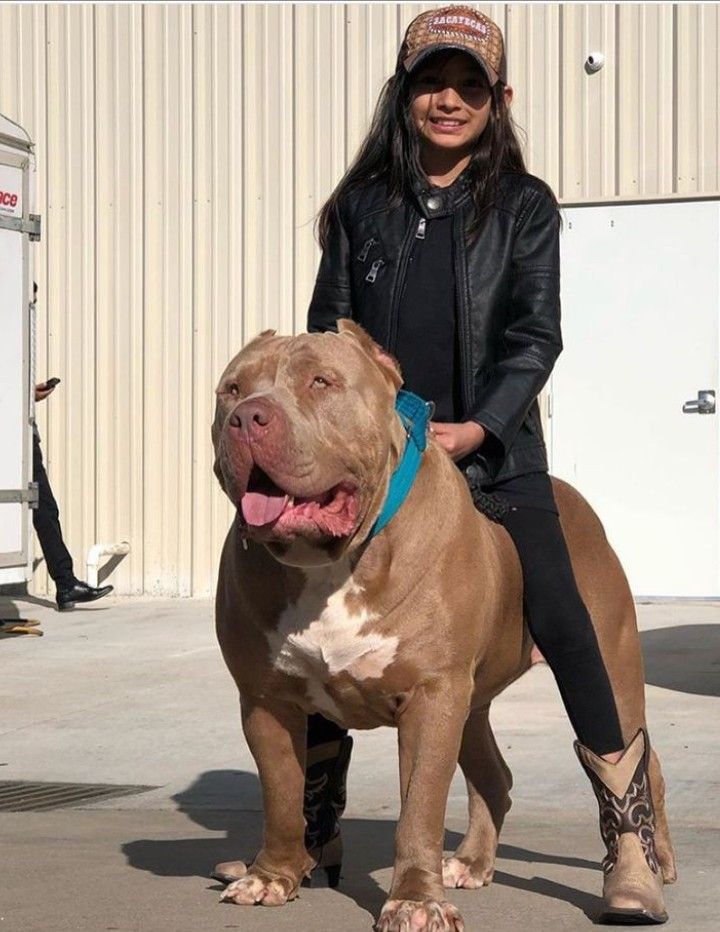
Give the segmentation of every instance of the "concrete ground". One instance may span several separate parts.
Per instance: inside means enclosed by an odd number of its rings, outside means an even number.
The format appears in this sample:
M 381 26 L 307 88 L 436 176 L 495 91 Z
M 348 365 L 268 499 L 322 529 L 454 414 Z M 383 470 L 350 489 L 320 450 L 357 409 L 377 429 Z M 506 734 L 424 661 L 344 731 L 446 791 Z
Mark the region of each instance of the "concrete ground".
M 61 616 L 46 601 L 2 599 L 0 615 L 40 618 L 45 636 L 0 639 L 0 779 L 146 785 L 155 789 L 79 808 L 30 813 L 0 813 L 0 932 L 103 932 L 213 932 L 223 929 L 368 932 L 381 907 L 390 880 L 394 823 L 398 809 L 395 735 L 387 729 L 357 734 L 349 782 L 344 877 L 338 891 L 303 889 L 299 899 L 280 910 L 219 905 L 219 886 L 206 877 L 216 861 L 251 855 L 261 839 L 261 803 L 255 769 L 240 730 L 235 691 L 214 643 L 211 601 L 106 600 Z M 499 744 L 514 774 L 513 806 L 504 827 L 494 884 L 482 891 L 450 891 L 470 930 L 582 930 L 593 926 L 599 909 L 601 847 L 594 799 L 572 753 L 572 736 L 548 668 L 540 665 L 513 686 L 494 704 L 492 717 Z M 716 930 L 720 843 L 718 716 L 720 709 L 720 603 L 685 602 L 639 605 L 648 683 L 649 724 L 668 782 L 668 807 L 679 864 L 679 883 L 666 889 L 671 929 L 684 932 Z M 465 789 L 458 773 L 451 791 L 446 821 L 448 850 L 458 842 L 465 823 Z

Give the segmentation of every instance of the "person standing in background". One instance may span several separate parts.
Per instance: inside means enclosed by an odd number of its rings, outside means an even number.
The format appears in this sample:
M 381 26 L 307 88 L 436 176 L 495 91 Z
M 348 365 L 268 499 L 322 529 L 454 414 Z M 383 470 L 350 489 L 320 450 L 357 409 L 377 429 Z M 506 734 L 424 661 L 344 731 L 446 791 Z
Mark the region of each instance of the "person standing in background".
M 77 603 L 94 601 L 108 594 L 113 590 L 113 586 L 92 587 L 75 577 L 72 558 L 63 540 L 59 517 L 59 510 L 44 466 L 37 424 L 33 423 L 33 480 L 38 486 L 39 498 L 38 507 L 33 510 L 33 523 L 50 574 L 56 586 L 56 603 L 59 611 L 66 611 L 74 608 Z M 50 380 L 53 384 L 41 383 L 35 386 L 35 403 L 43 401 L 54 391 L 57 383 Z

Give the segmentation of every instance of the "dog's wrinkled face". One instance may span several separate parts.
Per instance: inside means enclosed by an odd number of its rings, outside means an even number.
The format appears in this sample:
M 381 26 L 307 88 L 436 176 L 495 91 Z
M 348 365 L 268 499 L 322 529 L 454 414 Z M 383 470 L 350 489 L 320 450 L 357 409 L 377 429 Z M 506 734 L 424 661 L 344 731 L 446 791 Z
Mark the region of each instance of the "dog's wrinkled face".
M 402 379 L 396 365 L 356 324 L 340 321 L 339 333 L 305 334 L 294 338 L 277 336 L 268 330 L 245 347 L 228 365 L 218 385 L 216 413 L 212 429 L 216 473 L 225 492 L 236 505 L 247 536 L 264 543 L 279 560 L 300 565 L 332 562 L 342 556 L 369 515 L 399 440 L 393 402 Z

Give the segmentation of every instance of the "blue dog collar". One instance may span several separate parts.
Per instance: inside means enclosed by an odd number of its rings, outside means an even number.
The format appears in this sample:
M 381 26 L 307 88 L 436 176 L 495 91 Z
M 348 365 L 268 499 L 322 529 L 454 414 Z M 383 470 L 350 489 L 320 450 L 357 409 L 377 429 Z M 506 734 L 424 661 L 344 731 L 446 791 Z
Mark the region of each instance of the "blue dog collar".
M 427 430 L 434 406 L 411 392 L 400 390 L 397 395 L 395 407 L 406 431 L 407 442 L 403 455 L 391 477 L 385 502 L 381 511 L 369 535 L 368 540 L 378 534 L 393 518 L 407 497 L 417 474 L 427 443 Z

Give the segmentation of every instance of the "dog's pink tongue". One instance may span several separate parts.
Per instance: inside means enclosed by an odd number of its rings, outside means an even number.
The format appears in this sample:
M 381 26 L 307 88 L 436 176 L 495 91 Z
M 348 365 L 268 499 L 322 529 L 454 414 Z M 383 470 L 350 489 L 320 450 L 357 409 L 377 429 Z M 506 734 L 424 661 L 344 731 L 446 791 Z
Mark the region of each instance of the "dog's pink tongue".
M 243 516 L 248 525 L 255 526 L 261 526 L 272 523 L 282 514 L 289 500 L 289 496 L 280 494 L 270 495 L 260 492 L 245 492 L 241 499 L 241 508 Z

